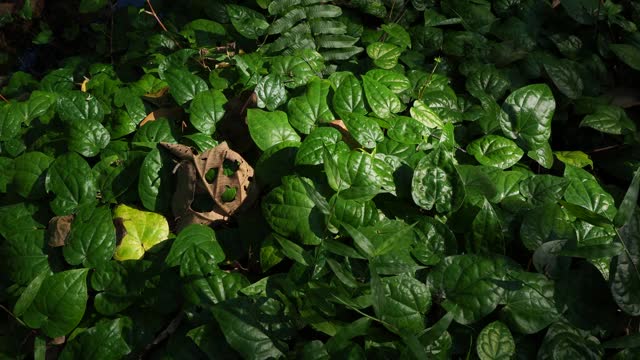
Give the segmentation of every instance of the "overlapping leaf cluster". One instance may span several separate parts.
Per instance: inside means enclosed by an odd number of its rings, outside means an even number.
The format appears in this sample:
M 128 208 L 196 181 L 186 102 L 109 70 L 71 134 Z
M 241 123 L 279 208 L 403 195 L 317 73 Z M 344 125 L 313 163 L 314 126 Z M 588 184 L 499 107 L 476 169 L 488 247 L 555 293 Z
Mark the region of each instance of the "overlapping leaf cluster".
M 0 106 L 0 211 L 1 301 L 8 320 L 0 325 L 0 355 L 11 358 L 57 354 L 63 359 L 156 357 L 221 358 L 480 358 L 601 358 L 630 359 L 640 357 L 640 250 L 638 92 L 632 88 L 640 78 L 640 7 L 633 2 L 500 0 L 382 1 L 257 0 L 235 3 L 192 1 L 191 7 L 153 0 L 154 11 L 114 6 L 113 28 L 106 39 L 103 24 L 94 25 L 95 52 L 65 59 L 41 78 L 15 71 L 1 91 L 7 101 Z M 159 143 L 185 143 L 201 154 L 224 140 L 255 168 L 255 181 L 261 189 L 260 199 L 224 224 L 187 226 L 177 232 L 171 210 L 178 164 Z M 107 2 L 83 0 L 83 12 L 102 10 Z M 213 200 L 194 198 L 191 205 L 206 210 Z M 163 32 L 152 15 L 162 14 Z

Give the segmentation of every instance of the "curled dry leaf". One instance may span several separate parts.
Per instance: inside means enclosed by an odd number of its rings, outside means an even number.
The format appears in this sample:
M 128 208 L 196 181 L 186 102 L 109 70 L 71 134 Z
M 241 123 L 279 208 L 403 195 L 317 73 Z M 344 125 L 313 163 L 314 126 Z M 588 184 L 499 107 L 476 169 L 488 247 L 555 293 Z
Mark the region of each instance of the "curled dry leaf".
M 139 127 L 141 127 L 148 122 L 154 121 L 162 117 L 175 120 L 180 120 L 184 113 L 182 109 L 177 107 L 172 108 L 162 108 L 155 110 L 151 112 L 140 122 Z
M 175 192 L 172 199 L 172 211 L 177 222 L 178 230 L 190 224 L 203 224 L 207 225 L 219 221 L 226 221 L 228 217 L 249 206 L 257 197 L 257 188 L 253 180 L 254 170 L 239 154 L 229 148 L 225 141 L 219 145 L 201 154 L 196 154 L 192 148 L 181 144 L 161 143 L 179 162 L 174 171 L 177 178 Z M 212 200 L 212 206 L 206 211 L 198 211 L 193 208 L 195 199 L 202 197 Z
M 74 215 L 67 215 L 63 216 L 58 216 L 54 217 L 49 221 L 47 230 L 49 236 L 48 245 L 52 247 L 60 247 L 65 245 L 67 237 L 68 237 L 74 217 Z

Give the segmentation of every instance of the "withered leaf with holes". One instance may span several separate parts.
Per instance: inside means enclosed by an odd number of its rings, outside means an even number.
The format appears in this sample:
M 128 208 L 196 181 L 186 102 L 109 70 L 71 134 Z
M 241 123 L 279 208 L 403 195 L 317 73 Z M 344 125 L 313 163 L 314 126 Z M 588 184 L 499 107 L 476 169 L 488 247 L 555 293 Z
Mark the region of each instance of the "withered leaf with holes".
M 177 231 L 190 224 L 203 224 L 207 225 L 219 221 L 226 221 L 228 217 L 249 206 L 257 198 L 258 190 L 253 180 L 254 170 L 239 154 L 229 148 L 226 141 L 201 154 L 196 154 L 193 149 L 184 145 L 167 143 L 163 142 L 159 144 L 168 150 L 179 162 L 173 171 L 177 178 L 175 191 L 172 200 L 172 211 L 177 223 Z M 207 206 L 202 206 L 203 197 Z

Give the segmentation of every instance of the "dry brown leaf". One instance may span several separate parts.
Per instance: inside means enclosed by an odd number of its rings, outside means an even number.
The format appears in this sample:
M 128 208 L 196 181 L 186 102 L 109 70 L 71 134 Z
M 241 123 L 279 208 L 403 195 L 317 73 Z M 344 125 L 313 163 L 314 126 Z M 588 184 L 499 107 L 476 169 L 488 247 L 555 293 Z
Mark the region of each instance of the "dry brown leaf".
M 48 226 L 48 234 L 49 236 L 48 245 L 52 247 L 60 247 L 65 245 L 69 234 L 74 217 L 74 215 L 67 215 L 63 216 L 58 216 L 54 217 L 49 221 Z
M 168 92 L 169 87 L 167 86 L 154 93 L 149 93 L 142 95 L 143 99 L 148 101 L 152 103 L 157 106 L 164 106 L 171 103 L 171 99 Z
M 342 135 L 343 141 L 348 144 L 350 148 L 354 149 L 360 147 L 360 145 L 353 137 L 350 133 L 343 121 L 341 119 L 337 119 L 330 122 L 329 121 L 329 125 L 338 130 Z
M 219 145 L 199 155 L 194 152 L 192 148 L 179 144 L 161 143 L 161 145 L 180 161 L 175 170 L 176 182 L 176 189 L 172 199 L 172 211 L 177 221 L 178 230 L 190 224 L 203 224 L 207 225 L 219 221 L 226 221 L 231 216 L 252 203 L 257 198 L 257 189 L 253 180 L 254 172 L 252 167 L 237 153 L 230 149 L 225 141 Z M 212 202 L 212 211 L 195 211 L 192 206 L 196 197 L 204 196 Z M 237 164 L 237 170 L 230 176 L 225 175 L 224 170 L 225 161 Z M 232 201 L 223 201 L 222 196 L 227 188 L 236 188 L 236 194 Z M 210 184 L 207 180 L 207 174 L 210 170 L 216 174 L 215 178 Z
M 183 109 L 175 107 L 173 108 L 163 108 L 157 109 L 151 112 L 139 123 L 139 127 L 141 127 L 148 122 L 156 120 L 163 117 L 175 120 L 181 120 L 183 113 Z

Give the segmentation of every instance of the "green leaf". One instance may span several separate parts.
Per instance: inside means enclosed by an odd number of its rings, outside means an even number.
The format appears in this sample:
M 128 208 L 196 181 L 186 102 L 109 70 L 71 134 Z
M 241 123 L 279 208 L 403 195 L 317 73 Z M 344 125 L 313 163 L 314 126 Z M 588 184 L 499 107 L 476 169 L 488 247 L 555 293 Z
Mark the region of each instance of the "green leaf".
M 22 110 L 24 114 L 26 124 L 29 125 L 30 122 L 35 119 L 46 114 L 56 103 L 57 99 L 57 95 L 53 93 L 41 91 L 35 91 L 32 92 L 27 102 L 21 104 L 23 105 Z
M 500 117 L 500 125 L 504 134 L 513 139 L 522 140 L 528 149 L 537 149 L 543 146 L 549 140 L 551 133 L 551 122 L 555 109 L 555 102 L 551 91 L 547 85 L 543 84 L 536 84 L 523 87 L 518 89 L 509 95 L 502 106 L 503 113 Z
M 52 275 L 52 274 L 48 269 L 43 271 L 29 283 L 20 296 L 16 302 L 14 307 L 13 314 L 20 317 L 25 313 L 32 304 L 35 299 L 44 280 L 48 277 Z
M 516 345 L 509 329 L 505 324 L 499 321 L 495 321 L 485 326 L 479 334 L 477 339 L 476 350 L 478 356 L 481 360 L 510 359 L 515 355 Z
M 305 138 L 296 155 L 295 165 L 318 165 L 323 163 L 323 149 L 327 148 L 331 153 L 338 152 L 342 150 L 348 150 L 347 145 L 341 141 L 342 136 L 339 131 L 331 127 L 317 127 Z
M 333 107 L 336 113 L 343 119 L 347 116 L 354 113 L 361 114 L 365 114 L 366 112 L 364 104 L 362 89 L 360 83 L 352 73 L 348 73 L 342 80 L 335 90 L 332 102 L 333 102 Z
M 68 91 L 58 97 L 57 108 L 58 115 L 64 123 L 72 124 L 80 122 L 101 122 L 104 116 L 104 112 L 98 99 L 90 94 L 77 91 Z
M 384 135 L 378 124 L 374 119 L 357 113 L 347 114 L 347 116 L 343 118 L 343 120 L 349 132 L 362 147 L 369 149 L 375 148 L 377 143 L 384 139 Z
M 75 87 L 74 83 L 73 70 L 71 67 L 67 67 L 55 70 L 50 72 L 41 80 L 40 85 L 41 90 L 54 93 L 61 93 L 66 91 L 71 90 Z
M 383 119 L 388 119 L 392 117 L 392 114 L 402 111 L 404 107 L 399 98 L 391 90 L 374 79 L 366 75 L 362 75 L 364 89 L 367 101 L 373 112 L 379 117 Z
M 617 106 L 610 105 L 604 106 L 605 105 L 596 107 L 596 112 L 590 115 L 585 116 L 581 122 L 579 127 L 587 126 L 604 133 L 619 135 L 625 132 L 633 132 L 637 129 L 635 123 L 631 121 L 624 110 Z
M 613 297 L 618 306 L 626 313 L 632 316 L 636 316 L 640 315 L 640 218 L 640 213 L 637 209 L 631 218 L 619 231 L 620 241 L 626 246 L 625 253 L 612 258 L 611 265 L 610 285 Z
M 257 146 L 263 151 L 273 146 L 286 141 L 300 141 L 300 137 L 291 126 L 287 118 L 287 114 L 281 111 L 268 112 L 258 109 L 249 109 L 247 112 L 247 123 L 251 137 Z
M 618 58 L 635 70 L 640 71 L 640 49 L 635 46 L 627 44 L 612 44 L 608 46 Z
M 494 166 L 503 169 L 509 168 L 514 165 L 520 160 L 524 153 L 513 141 L 497 135 L 487 135 L 470 143 L 467 147 L 467 152 L 475 157 L 477 161 L 483 165 Z
M 120 205 L 113 211 L 113 218 L 116 219 L 120 218 L 125 231 L 125 234 L 115 252 L 114 259 L 120 261 L 141 259 L 144 253 L 156 245 L 168 239 L 169 235 L 169 227 L 167 221 L 162 215 L 150 212 L 141 211 L 125 205 Z
M 320 244 L 320 237 L 323 232 L 324 226 L 324 217 L 321 211 L 315 209 L 316 204 L 308 197 L 306 187 L 301 183 L 304 181 L 309 182 L 309 180 L 302 178 L 289 176 L 282 179 L 282 185 L 274 189 L 266 195 L 262 202 L 262 210 L 266 220 L 274 231 L 288 239 L 300 240 L 302 244 L 315 245 Z
M 526 334 L 533 334 L 538 332 L 559 319 L 561 316 L 561 312 L 555 304 L 554 291 L 554 282 L 548 279 L 542 274 L 521 271 L 513 274 L 512 280 L 521 281 L 523 286 L 517 289 L 506 291 L 504 300 L 505 304 L 501 311 L 501 318 L 515 331 Z
M 598 12 L 599 4 L 598 0 L 566 0 L 560 3 L 564 9 L 569 16 L 579 23 L 587 25 L 594 24 L 598 19 Z
M 603 216 L 612 221 L 616 214 L 615 202 L 612 196 L 603 190 L 596 180 L 588 173 L 584 170 L 571 166 L 566 166 L 564 176 L 570 180 L 569 185 L 564 193 L 564 197 L 567 202 L 580 206 L 590 211 Z
M 425 329 L 425 315 L 429 310 L 431 306 L 431 295 L 426 285 L 422 282 L 406 274 L 379 279 L 377 275 L 372 275 L 371 284 L 374 311 L 377 317 L 384 322 L 385 326 L 390 330 L 398 334 L 411 333 L 417 333 Z
M 595 337 L 588 335 L 564 321 L 558 321 L 550 326 L 542 343 L 538 350 L 538 359 L 542 360 L 566 358 L 576 356 L 582 359 L 586 359 L 593 360 L 600 359 L 604 356 L 604 352 L 601 347 L 599 341 Z
M 266 108 L 273 111 L 286 102 L 287 98 L 287 94 L 281 76 L 270 74 L 260 79 L 257 84 L 255 90 L 257 97 L 257 105 L 261 108 Z
M 574 167 L 583 168 L 588 165 L 593 169 L 593 162 L 588 155 L 581 151 L 557 151 L 553 153 L 558 159 L 560 161 L 567 165 L 576 166 Z
M 584 87 L 582 79 L 577 69 L 577 64 L 567 59 L 557 60 L 554 59 L 544 62 L 544 67 L 547 73 L 553 82 L 560 91 L 562 93 L 570 99 L 576 99 L 581 96 Z
M 81 264 L 88 268 L 95 268 L 109 261 L 114 256 L 116 241 L 116 231 L 113 222 L 110 209 L 106 206 L 94 208 L 81 208 L 72 224 L 67 242 L 63 248 L 63 254 L 67 262 L 72 265 L 77 265 Z
M 436 210 L 441 213 L 447 213 L 457 210 L 462 204 L 465 197 L 465 191 L 464 184 L 459 174 L 454 165 L 452 155 L 442 147 L 438 147 L 419 161 L 415 168 L 412 181 L 411 190 L 413 201 L 419 206 L 427 210 L 431 210 L 435 206 Z
M 296 50 L 292 56 L 278 56 L 271 61 L 271 72 L 280 75 L 283 79 L 284 83 L 287 88 L 295 88 L 306 84 L 315 76 L 319 76 L 325 67 L 323 57 L 315 51 L 307 49 Z
M 411 39 L 410 35 L 405 28 L 401 25 L 397 23 L 391 23 L 389 24 L 383 24 L 381 27 L 384 32 L 389 36 L 388 39 L 391 42 L 399 46 L 406 48 L 411 48 Z
M 197 130 L 205 134 L 210 135 L 215 132 L 217 123 L 221 120 L 225 112 L 224 106 L 227 102 L 227 100 L 223 93 L 219 90 L 211 90 L 198 93 L 193 100 L 190 106 L 190 122 Z
M 632 217 L 635 210 L 637 206 L 638 196 L 640 189 L 640 168 L 636 170 L 628 189 L 624 197 L 622 202 L 619 207 L 618 212 L 614 219 L 614 224 L 618 227 L 622 226 L 629 222 Z
M 40 273 L 50 271 L 50 267 L 48 262 L 49 258 L 45 251 L 46 248 L 45 231 L 41 229 L 36 229 L 32 226 L 27 226 L 29 222 L 25 219 L 11 219 L 18 222 L 19 227 L 25 227 L 25 229 L 10 236 L 4 232 L 3 235 L 6 238 L 0 246 L 0 255 L 4 259 L 0 266 L 4 274 L 16 283 L 22 285 L 27 285 Z
M 182 229 L 174 241 L 165 261 L 169 267 L 181 265 L 186 252 L 195 248 L 203 251 L 210 259 L 213 264 L 217 264 L 223 261 L 226 257 L 223 250 L 216 239 L 215 233 L 210 227 L 198 224 L 192 224 Z
M 289 240 L 277 234 L 273 234 L 274 238 L 280 246 L 281 252 L 287 257 L 303 265 L 308 266 L 308 264 L 304 257 L 304 249 L 300 246 Z
M 542 205 L 546 203 L 558 201 L 562 196 L 571 182 L 566 179 L 551 175 L 535 175 L 523 180 L 520 184 L 520 193 L 528 200 L 526 201 L 535 206 Z
M 466 83 L 466 88 L 474 97 L 480 97 L 482 93 L 490 96 L 495 100 L 502 98 L 502 97 L 510 87 L 510 81 L 504 74 L 492 66 L 482 66 L 472 71 L 467 78 Z
M 169 91 L 177 103 L 179 105 L 183 105 L 187 102 L 195 98 L 197 94 L 203 91 L 207 91 L 208 87 L 205 81 L 198 76 L 193 74 L 185 68 L 171 67 L 159 74 L 162 80 L 166 81 L 169 86 Z
M 325 149 L 324 160 L 325 170 L 329 183 L 333 190 L 338 191 L 342 191 L 348 189 L 370 189 L 370 195 L 374 195 L 379 192 L 384 183 L 384 175 L 380 174 L 376 169 L 376 159 L 370 154 L 357 151 L 342 151 L 332 154 Z
M 77 152 L 86 157 L 92 157 L 96 155 L 109 144 L 111 137 L 108 130 L 100 123 L 96 121 L 74 121 L 66 124 L 68 133 L 68 144 L 69 150 Z
M 376 42 L 367 46 L 366 50 L 369 57 L 373 60 L 375 65 L 383 69 L 391 69 L 397 65 L 399 57 L 402 53 L 402 49 L 395 45 L 388 43 Z
M 444 123 L 436 113 L 428 107 L 427 107 L 425 103 L 420 100 L 416 100 L 410 110 L 411 115 L 414 119 L 418 121 L 428 128 L 440 128 L 440 129 L 444 127 Z
M 81 0 L 79 7 L 79 12 L 84 14 L 87 13 L 95 12 L 102 9 L 107 5 L 108 1 L 106 0 Z
M 191 298 L 192 302 L 197 305 L 202 304 L 216 304 L 238 297 L 238 293 L 243 289 L 250 285 L 248 280 L 242 274 L 235 272 L 230 272 L 214 269 L 211 275 L 203 278 L 199 278 L 193 281 L 189 284 L 189 288 L 193 289 L 199 298 Z
M 86 161 L 80 156 L 74 153 L 67 153 L 57 158 L 50 166 L 45 179 L 45 185 L 47 192 L 52 192 L 55 196 L 54 200 L 50 203 L 51 210 L 57 215 L 66 215 L 74 213 L 82 206 L 93 204 L 97 202 L 96 196 L 98 189 L 90 167 Z
M 271 337 L 267 329 L 255 319 L 254 311 L 246 299 L 242 301 L 228 302 L 223 302 L 212 308 L 213 315 L 218 323 L 227 341 L 243 358 L 255 360 L 285 357 L 284 354 L 280 349 L 276 340 Z
M 455 320 L 461 324 L 472 324 L 495 310 L 505 291 L 491 280 L 503 280 L 506 263 L 499 258 L 491 259 L 474 255 L 458 255 L 447 257 L 435 267 L 429 275 L 429 283 L 434 286 L 434 291 L 443 294 L 445 299 L 442 305 L 446 310 L 453 314 Z
M 549 144 L 546 143 L 540 147 L 534 150 L 527 151 L 527 156 L 532 159 L 536 161 L 538 164 L 547 169 L 551 169 L 554 161 L 553 156 L 553 152 Z
M 520 237 L 525 247 L 532 251 L 538 248 L 543 243 L 551 240 L 564 239 L 573 239 L 573 228 L 568 217 L 556 203 L 549 202 L 539 207 L 537 207 L 524 213 L 524 218 L 520 227 Z
M 243 36 L 249 39 L 256 39 L 264 34 L 269 26 L 269 24 L 265 19 L 263 15 L 253 10 L 243 6 L 228 4 L 226 5 L 226 11 L 235 29 Z
M 390 70 L 374 69 L 367 72 L 366 75 L 372 78 L 388 88 L 394 93 L 399 94 L 411 89 L 411 83 L 409 79 L 404 75 L 400 73 Z
M 495 211 L 489 201 L 485 199 L 480 210 L 472 222 L 472 234 L 473 248 L 476 253 L 506 253 L 506 246 L 503 237 L 503 230 L 499 219 Z
M 148 210 L 162 212 L 168 209 L 170 205 L 173 179 L 172 171 L 173 166 L 170 158 L 165 151 L 156 147 L 147 154 L 140 168 L 137 188 L 140 199 L 144 207 Z
M 80 322 L 84 314 L 88 298 L 86 280 L 89 269 L 77 269 L 75 270 L 69 270 L 57 273 L 49 277 L 44 280 L 36 297 L 29 310 L 25 312 L 23 319 L 28 326 L 40 329 L 48 336 L 53 338 L 69 334 Z
M 102 319 L 94 326 L 83 331 L 69 341 L 60 355 L 59 359 L 64 360 L 71 360 L 81 358 L 90 358 L 98 360 L 116 360 L 126 356 L 132 351 L 125 339 L 131 323 L 129 319 L 121 317 L 112 320 L 108 319 Z
M 435 265 L 442 260 L 447 253 L 454 253 L 456 249 L 456 240 L 455 236 L 447 226 L 439 221 L 429 217 L 423 217 L 416 225 L 414 229 L 418 235 L 417 239 L 412 246 L 411 251 L 412 256 L 425 265 Z
M 19 105 L 14 103 L 10 103 L 6 104 L 2 104 L 0 107 L 0 141 L 5 141 L 14 138 L 20 134 L 22 122 L 25 121 L 23 117 L 20 113 Z
M 133 142 L 146 143 L 145 145 L 151 145 L 150 147 L 160 142 L 177 143 L 172 123 L 169 119 L 162 117 L 161 118 L 148 122 L 138 129 L 134 135 Z
M 335 118 L 331 112 L 327 104 L 327 100 L 330 86 L 329 80 L 322 80 L 318 78 L 313 78 L 308 84 L 305 95 L 299 96 L 291 99 L 288 104 L 288 109 L 290 116 L 289 120 L 292 126 L 301 133 L 308 134 L 316 127 L 318 123 L 331 121 Z
M 422 122 L 413 118 L 402 116 L 395 117 L 391 126 L 387 131 L 387 136 L 391 139 L 403 144 L 407 144 L 411 145 L 424 143 L 428 138 L 431 133 L 430 129 Z
M 46 172 L 54 159 L 40 152 L 27 152 L 14 159 L 14 172 L 12 184 L 12 189 L 16 191 L 19 195 L 26 198 L 37 199 L 45 196 L 45 184 Z

